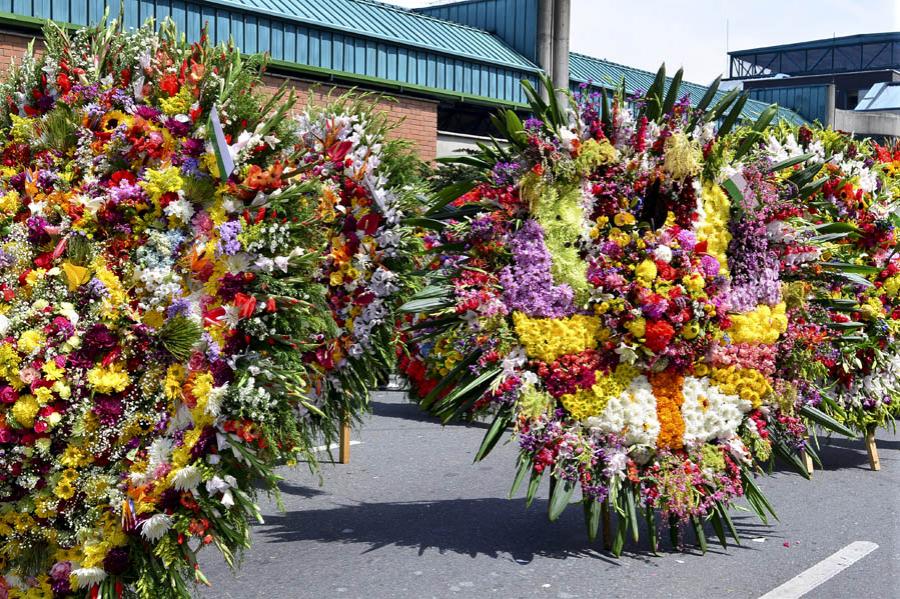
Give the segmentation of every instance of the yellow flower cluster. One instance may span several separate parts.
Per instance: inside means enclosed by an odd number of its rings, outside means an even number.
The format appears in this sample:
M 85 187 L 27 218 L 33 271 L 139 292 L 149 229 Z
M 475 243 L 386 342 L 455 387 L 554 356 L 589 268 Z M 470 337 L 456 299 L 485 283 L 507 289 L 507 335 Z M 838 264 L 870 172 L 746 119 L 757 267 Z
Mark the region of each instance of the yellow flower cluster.
M 726 251 L 732 236 L 728 230 L 728 224 L 730 217 L 730 200 L 720 186 L 708 181 L 704 181 L 701 195 L 703 204 L 704 219 L 699 225 L 697 231 L 698 240 L 707 242 L 707 253 L 716 258 L 720 264 L 720 274 L 727 274 L 728 270 L 727 264 Z
M 18 342 L 18 347 L 21 352 L 28 355 L 43 345 L 44 341 L 44 337 L 40 331 L 32 329 L 24 331 L 19 337 Z
M 750 312 L 731 316 L 732 326 L 728 332 L 733 343 L 763 344 L 774 344 L 787 329 L 786 304 L 782 302 L 771 308 L 766 305 L 760 305 Z
M 159 200 L 162 195 L 168 192 L 174 192 L 180 189 L 185 185 L 177 167 L 170 167 L 160 170 L 148 169 L 145 174 L 146 180 L 140 183 L 146 192 L 155 202 Z
M 5 343 L 0 344 L 0 378 L 12 381 L 18 379 L 19 363 L 19 357 L 17 352 L 11 344 Z
M 772 392 L 772 388 L 769 382 L 762 373 L 754 369 L 740 369 L 733 366 L 725 368 L 713 368 L 710 376 L 717 384 L 721 392 L 731 395 L 737 395 L 752 404 L 753 408 L 759 408 L 762 404 L 764 398 Z
M 189 87 L 185 86 L 176 95 L 169 98 L 160 98 L 160 104 L 164 113 L 171 116 L 179 114 L 187 114 L 192 104 L 193 100 Z
M 17 191 L 11 190 L 0 198 L 0 213 L 8 215 L 13 215 L 18 211 L 20 204 L 20 197 Z
M 553 410 L 554 404 L 553 398 L 546 392 L 538 390 L 532 385 L 526 385 L 520 392 L 517 400 L 517 413 L 527 419 L 535 419 Z
M 598 342 L 608 337 L 608 332 L 602 327 L 600 319 L 594 316 L 576 315 L 560 319 L 549 319 L 533 318 L 516 311 L 513 315 L 513 322 L 520 341 L 529 357 L 538 359 L 549 363 L 566 354 L 572 354 L 597 347 Z
M 900 293 L 900 275 L 895 275 L 885 280 L 883 285 L 883 289 L 888 296 L 893 297 L 897 297 Z
M 120 392 L 127 388 L 131 382 L 126 369 L 122 363 L 117 362 L 105 367 L 101 366 L 97 366 L 91 369 L 87 373 L 87 381 L 96 392 L 103 393 Z
M 576 420 L 583 420 L 589 417 L 600 415 L 612 397 L 617 397 L 627 389 L 637 372 L 634 368 L 628 365 L 621 365 L 610 375 L 605 375 L 599 371 L 595 372 L 596 382 L 591 388 L 579 389 L 575 394 L 566 394 L 560 397 L 561 402 L 568 413 Z
M 22 395 L 14 404 L 11 411 L 13 416 L 19 424 L 25 427 L 32 427 L 40 407 L 39 403 L 35 397 L 31 395 Z
M 618 152 L 606 139 L 599 141 L 593 139 L 589 139 L 581 144 L 578 155 L 575 159 L 575 163 L 576 169 L 581 176 L 586 176 L 599 166 L 613 162 L 618 159 Z
M 69 468 L 63 471 L 55 486 L 54 494 L 61 499 L 66 500 L 72 498 L 76 491 L 75 484 L 78 478 L 78 472 L 71 468 Z
M 675 180 L 682 180 L 690 176 L 697 176 L 702 171 L 702 152 L 698 141 L 689 139 L 685 132 L 677 132 L 670 136 L 665 142 L 665 158 L 663 167 Z

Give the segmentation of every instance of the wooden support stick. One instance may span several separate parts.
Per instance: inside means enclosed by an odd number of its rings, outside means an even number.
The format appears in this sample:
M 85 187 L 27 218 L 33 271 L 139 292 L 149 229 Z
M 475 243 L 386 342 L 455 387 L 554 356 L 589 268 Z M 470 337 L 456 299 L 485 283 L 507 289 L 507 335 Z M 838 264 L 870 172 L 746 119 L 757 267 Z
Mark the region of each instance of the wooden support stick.
M 341 426 L 339 444 L 339 464 L 349 464 L 350 460 L 350 443 L 351 431 L 349 419 L 350 418 L 344 417 Z
M 608 499 L 603 501 L 601 508 L 601 516 L 603 531 L 603 543 L 604 549 L 608 551 L 612 549 L 612 536 L 610 508 Z
M 804 451 L 804 461 L 807 472 L 812 476 L 814 468 L 814 463 L 811 455 L 808 451 Z M 810 438 L 806 437 L 806 443 L 809 444 L 809 439 Z
M 867 429 L 865 442 L 871 469 L 874 471 L 880 471 L 880 463 L 875 440 L 875 425 L 869 425 Z

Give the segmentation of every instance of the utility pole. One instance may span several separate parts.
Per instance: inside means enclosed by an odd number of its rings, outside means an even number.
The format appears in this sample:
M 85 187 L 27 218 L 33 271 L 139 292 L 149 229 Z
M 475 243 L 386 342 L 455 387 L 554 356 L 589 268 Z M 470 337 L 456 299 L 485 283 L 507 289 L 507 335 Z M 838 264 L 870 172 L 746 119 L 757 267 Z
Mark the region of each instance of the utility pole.
M 566 102 L 566 92 L 569 88 L 569 64 L 570 34 L 571 0 L 555 0 L 553 14 L 553 69 L 551 77 L 554 87 L 559 90 L 557 94 L 560 103 Z
M 553 56 L 553 50 L 554 30 L 553 26 L 554 16 L 554 0 L 539 0 L 538 9 L 537 38 L 537 53 L 536 51 L 538 65 L 543 69 L 548 76 L 552 78 L 554 57 Z M 545 89 L 541 85 L 540 90 L 542 97 L 545 101 L 549 99 Z

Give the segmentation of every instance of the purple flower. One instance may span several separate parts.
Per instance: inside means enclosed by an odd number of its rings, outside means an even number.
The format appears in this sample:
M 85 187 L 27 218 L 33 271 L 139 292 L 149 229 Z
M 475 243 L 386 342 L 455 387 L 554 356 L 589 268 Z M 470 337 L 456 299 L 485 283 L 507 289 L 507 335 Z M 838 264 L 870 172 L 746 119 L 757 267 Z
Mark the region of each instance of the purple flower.
M 509 244 L 513 257 L 513 265 L 505 267 L 498 276 L 503 287 L 503 298 L 508 307 L 533 317 L 548 318 L 559 318 L 571 315 L 575 312 L 572 288 L 566 284 L 555 285 L 551 273 L 552 258 L 544 242 L 544 231 L 535 220 L 527 220 L 522 226 L 510 239 Z
M 732 279 L 729 298 L 731 310 L 739 312 L 750 311 L 760 304 L 776 305 L 780 299 L 780 279 L 778 256 L 769 247 L 765 223 L 751 216 L 732 222 L 729 227 L 732 237 L 728 247 L 728 261 Z
M 701 267 L 706 277 L 715 277 L 719 273 L 721 265 L 716 257 L 707 254 L 702 256 L 701 261 Z
M 219 251 L 226 255 L 233 255 L 237 253 L 241 250 L 241 244 L 237 237 L 243 229 L 240 221 L 235 220 L 224 223 L 218 227 L 218 231 L 220 239 L 218 247 Z

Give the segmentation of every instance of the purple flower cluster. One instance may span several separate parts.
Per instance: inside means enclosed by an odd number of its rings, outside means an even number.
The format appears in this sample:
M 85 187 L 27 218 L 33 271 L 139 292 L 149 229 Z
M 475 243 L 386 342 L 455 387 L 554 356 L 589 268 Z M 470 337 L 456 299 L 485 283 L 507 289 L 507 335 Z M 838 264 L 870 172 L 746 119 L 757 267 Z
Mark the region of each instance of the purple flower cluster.
M 510 309 L 520 311 L 531 317 L 550 318 L 560 318 L 574 314 L 573 293 L 571 287 L 565 284 L 555 286 L 551 272 L 551 256 L 544 242 L 544 231 L 535 220 L 526 220 L 519 231 L 511 237 L 509 245 L 513 256 L 513 265 L 505 267 L 500 273 L 500 281 L 503 288 L 503 299 Z
M 750 311 L 760 304 L 775 305 L 780 299 L 780 286 L 779 265 L 777 255 L 769 247 L 765 225 L 762 221 L 751 217 L 733 221 L 729 226 L 732 237 L 728 247 L 728 261 L 732 278 L 729 298 L 731 311 L 744 312 Z
M 219 237 L 220 237 L 219 246 L 220 251 L 226 255 L 233 255 L 240 251 L 241 247 L 238 237 L 242 229 L 241 222 L 238 220 L 227 222 L 218 227 Z

